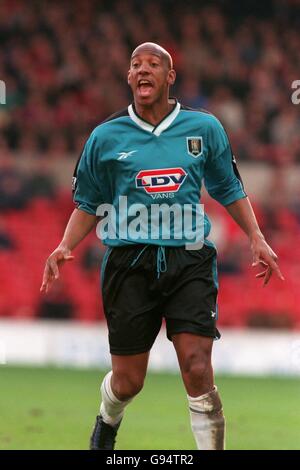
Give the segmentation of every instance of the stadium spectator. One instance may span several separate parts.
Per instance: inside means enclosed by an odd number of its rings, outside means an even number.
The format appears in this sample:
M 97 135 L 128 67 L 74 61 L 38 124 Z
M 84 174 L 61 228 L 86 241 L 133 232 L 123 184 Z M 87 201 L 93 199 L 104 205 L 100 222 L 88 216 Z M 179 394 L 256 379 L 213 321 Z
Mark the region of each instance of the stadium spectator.
M 85 250 L 82 256 L 81 263 L 84 270 L 88 272 L 92 272 L 96 270 L 99 270 L 99 266 L 101 265 L 105 251 L 105 250 L 103 246 L 99 244 L 99 240 L 98 240 L 94 243 L 89 245 Z
M 15 209 L 20 210 L 26 207 L 29 199 L 29 194 L 26 187 L 26 182 L 24 177 L 14 168 L 12 159 L 10 155 L 6 153 L 1 160 L 0 165 L 0 209 L 2 210 Z
M 60 320 L 73 319 L 75 312 L 73 303 L 70 297 L 65 290 L 62 282 L 56 284 L 55 288 L 45 296 L 40 299 L 40 303 L 38 307 L 37 312 L 39 318 L 54 320 Z
M 15 248 L 15 244 L 12 238 L 7 229 L 5 222 L 5 220 L 0 217 L 0 250 L 10 250 Z
M 54 180 L 53 176 L 52 176 L 50 167 L 51 161 L 44 159 L 40 159 L 37 164 L 34 168 L 32 173 L 26 178 L 26 184 L 28 192 L 31 198 L 41 197 L 51 199 L 53 199 L 57 193 L 57 191 Z

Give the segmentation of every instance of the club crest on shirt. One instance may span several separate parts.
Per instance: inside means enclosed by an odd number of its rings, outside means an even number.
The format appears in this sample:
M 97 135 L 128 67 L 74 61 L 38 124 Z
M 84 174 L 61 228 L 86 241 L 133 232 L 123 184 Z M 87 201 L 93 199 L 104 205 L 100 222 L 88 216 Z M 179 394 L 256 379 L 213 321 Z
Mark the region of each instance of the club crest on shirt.
M 202 140 L 202 136 L 192 136 L 186 138 L 187 144 L 187 150 L 190 155 L 195 158 L 199 157 L 202 153 L 203 149 Z

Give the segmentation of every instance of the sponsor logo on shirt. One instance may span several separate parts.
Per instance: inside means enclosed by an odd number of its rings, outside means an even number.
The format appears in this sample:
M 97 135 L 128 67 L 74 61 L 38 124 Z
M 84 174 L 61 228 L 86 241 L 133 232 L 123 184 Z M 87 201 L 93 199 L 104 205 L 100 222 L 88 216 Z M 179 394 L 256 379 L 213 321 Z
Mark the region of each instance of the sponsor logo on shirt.
M 155 193 L 170 192 L 174 192 L 178 191 L 181 186 L 186 179 L 187 173 L 181 168 L 169 168 L 163 169 L 142 170 L 137 174 L 136 179 L 136 187 L 144 190 L 150 194 Z

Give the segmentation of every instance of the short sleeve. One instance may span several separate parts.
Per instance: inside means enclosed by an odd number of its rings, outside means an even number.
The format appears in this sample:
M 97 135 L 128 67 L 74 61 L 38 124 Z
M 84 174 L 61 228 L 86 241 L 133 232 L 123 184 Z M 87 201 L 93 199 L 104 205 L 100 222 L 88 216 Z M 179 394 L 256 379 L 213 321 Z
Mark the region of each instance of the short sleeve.
M 208 146 L 209 150 L 207 160 L 204 169 L 204 180 L 205 186 L 210 196 L 225 206 L 230 204 L 247 196 L 244 190 L 243 183 L 238 171 L 235 159 L 232 153 L 229 141 L 226 133 L 222 125 L 216 118 L 212 117 L 212 121 L 208 133 Z
M 93 132 L 86 143 L 76 166 L 73 177 L 73 199 L 78 209 L 80 209 L 92 215 L 96 215 L 97 207 L 104 202 L 102 196 L 100 184 L 99 165 L 100 151 L 95 133 Z

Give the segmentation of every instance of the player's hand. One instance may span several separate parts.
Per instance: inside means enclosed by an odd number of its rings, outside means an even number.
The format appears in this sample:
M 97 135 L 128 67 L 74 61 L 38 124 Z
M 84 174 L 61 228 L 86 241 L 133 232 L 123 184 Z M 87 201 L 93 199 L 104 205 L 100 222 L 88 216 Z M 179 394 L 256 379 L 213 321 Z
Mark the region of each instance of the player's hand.
M 53 282 L 59 278 L 59 269 L 66 261 L 70 261 L 74 259 L 74 256 L 71 255 L 71 250 L 61 247 L 57 247 L 51 254 L 48 258 L 46 262 L 43 277 L 42 284 L 39 292 L 43 292 L 47 293 L 51 286 Z
M 257 237 L 251 240 L 251 247 L 253 255 L 253 260 L 252 267 L 262 266 L 264 270 L 255 276 L 258 278 L 264 278 L 263 286 L 267 285 L 274 271 L 278 277 L 282 280 L 284 279 L 277 262 L 278 261 L 278 257 L 264 239 L 265 238 Z

